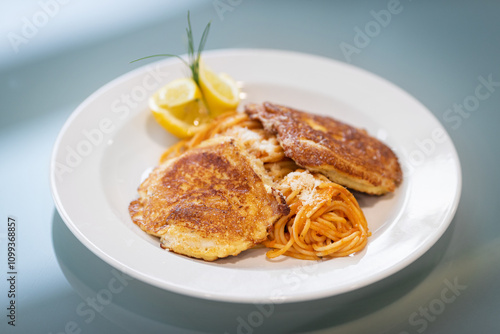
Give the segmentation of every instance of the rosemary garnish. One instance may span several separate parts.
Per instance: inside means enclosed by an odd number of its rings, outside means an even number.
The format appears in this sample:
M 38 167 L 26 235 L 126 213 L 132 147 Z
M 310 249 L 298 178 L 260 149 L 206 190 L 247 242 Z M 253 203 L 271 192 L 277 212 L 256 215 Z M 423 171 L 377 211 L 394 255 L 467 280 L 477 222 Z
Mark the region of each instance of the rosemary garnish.
M 190 70 L 192 74 L 192 78 L 201 90 L 199 79 L 199 67 L 200 57 L 206 43 L 211 23 L 211 22 L 208 23 L 204 30 L 198 46 L 198 50 L 195 50 L 194 45 L 194 41 L 190 18 L 190 13 L 189 10 L 187 16 L 188 26 L 186 30 L 188 42 L 188 61 L 187 61 L 178 55 L 172 54 L 160 54 L 144 57 L 131 61 L 131 63 L 142 60 L 154 57 L 175 57 L 181 60 Z

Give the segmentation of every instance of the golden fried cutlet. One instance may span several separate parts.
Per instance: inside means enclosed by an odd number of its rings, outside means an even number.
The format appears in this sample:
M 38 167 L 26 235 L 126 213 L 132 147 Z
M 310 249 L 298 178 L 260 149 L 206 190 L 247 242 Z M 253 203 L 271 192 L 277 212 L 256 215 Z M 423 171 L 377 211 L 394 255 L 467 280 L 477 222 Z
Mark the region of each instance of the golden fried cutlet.
M 288 214 L 289 209 L 282 194 L 271 186 L 272 180 L 267 176 L 262 163 L 245 152 L 234 138 L 220 136 L 205 141 L 195 148 L 191 149 L 180 156 L 169 160 L 155 169 L 139 188 L 139 198 L 130 204 L 129 211 L 134 223 L 148 233 L 161 237 L 161 246 L 174 252 L 210 261 L 237 254 L 266 239 L 270 226 L 284 214 Z
M 247 105 L 245 111 L 254 119 L 258 119 L 262 122 L 265 129 L 277 135 L 278 140 L 283 148 L 286 156 L 292 159 L 299 165 L 311 171 L 319 172 L 325 175 L 332 181 L 356 190 L 371 194 L 382 194 L 394 191 L 402 179 L 402 171 L 397 158 L 392 150 L 374 137 L 369 136 L 365 130 L 358 129 L 329 117 L 310 114 L 287 107 L 266 102 L 262 105 Z

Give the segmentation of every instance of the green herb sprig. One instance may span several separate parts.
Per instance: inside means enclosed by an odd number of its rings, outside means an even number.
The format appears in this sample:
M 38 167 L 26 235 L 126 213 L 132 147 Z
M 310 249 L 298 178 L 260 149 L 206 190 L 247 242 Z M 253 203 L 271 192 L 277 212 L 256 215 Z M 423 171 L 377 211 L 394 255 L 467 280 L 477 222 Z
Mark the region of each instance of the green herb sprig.
M 204 30 L 198 46 L 198 50 L 195 50 L 194 45 L 194 41 L 193 34 L 190 17 L 190 13 L 189 10 L 187 16 L 188 26 L 186 29 L 188 43 L 187 47 L 188 51 L 188 61 L 178 55 L 172 54 L 158 54 L 140 58 L 135 60 L 131 61 L 131 63 L 142 60 L 154 57 L 175 57 L 179 59 L 190 69 L 193 79 L 201 90 L 199 79 L 199 65 L 201 54 L 205 46 L 210 28 L 211 24 L 211 21 L 207 24 Z

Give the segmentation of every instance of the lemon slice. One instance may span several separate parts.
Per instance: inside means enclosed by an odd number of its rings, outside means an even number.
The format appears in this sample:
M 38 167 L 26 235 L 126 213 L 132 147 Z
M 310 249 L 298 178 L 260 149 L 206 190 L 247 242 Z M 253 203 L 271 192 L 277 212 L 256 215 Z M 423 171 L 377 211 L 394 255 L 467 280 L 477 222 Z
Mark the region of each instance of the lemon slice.
M 201 93 L 195 82 L 190 78 L 182 78 L 171 82 L 153 94 L 149 100 L 149 106 L 156 121 L 165 129 L 180 138 L 185 138 L 193 135 L 205 124 L 212 120 L 206 109 L 201 97 Z
M 228 111 L 235 110 L 239 103 L 239 90 L 235 81 L 228 75 L 223 73 L 219 74 L 214 72 L 201 61 L 199 62 L 199 81 L 202 92 L 208 107 L 213 117 Z

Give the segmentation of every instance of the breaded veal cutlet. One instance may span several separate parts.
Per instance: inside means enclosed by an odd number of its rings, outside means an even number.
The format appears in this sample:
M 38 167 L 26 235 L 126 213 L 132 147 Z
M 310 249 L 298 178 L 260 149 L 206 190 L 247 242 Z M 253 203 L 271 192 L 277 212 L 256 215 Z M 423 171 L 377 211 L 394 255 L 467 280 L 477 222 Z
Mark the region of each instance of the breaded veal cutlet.
M 147 233 L 161 237 L 161 247 L 174 252 L 209 261 L 237 254 L 265 240 L 269 229 L 278 218 L 289 213 L 289 209 L 282 194 L 272 187 L 272 180 L 267 176 L 262 163 L 245 152 L 234 138 L 220 136 L 205 141 L 195 148 L 189 150 L 178 157 L 169 160 L 155 169 L 139 188 L 139 198 L 130 203 L 129 211 L 133 221 Z
M 390 148 L 376 138 L 372 137 L 364 130 L 353 127 L 330 117 L 315 115 L 287 107 L 266 102 L 261 105 L 250 104 L 245 107 L 245 112 L 253 119 L 257 119 L 261 121 L 265 129 L 276 135 L 280 144 L 284 150 L 286 156 L 294 160 L 296 164 L 311 171 L 322 173 L 334 182 L 364 193 L 380 195 L 394 190 L 402 182 L 402 171 L 396 155 Z

